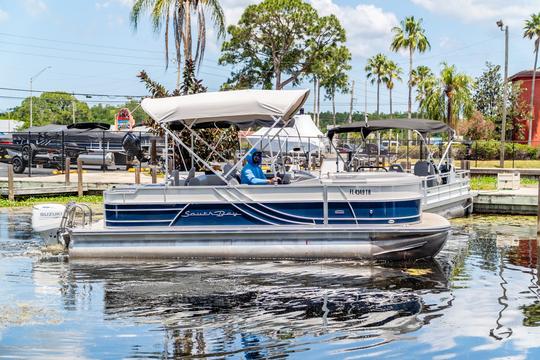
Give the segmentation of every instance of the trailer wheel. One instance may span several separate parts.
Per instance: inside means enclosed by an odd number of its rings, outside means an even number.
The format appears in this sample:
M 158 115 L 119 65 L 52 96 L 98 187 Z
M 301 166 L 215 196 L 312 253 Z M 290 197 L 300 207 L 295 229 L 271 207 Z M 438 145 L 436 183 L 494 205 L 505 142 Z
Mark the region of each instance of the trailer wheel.
M 12 158 L 11 162 L 13 166 L 13 170 L 15 172 L 13 173 L 20 174 L 24 173 L 26 167 L 25 163 L 21 157 L 20 156 L 16 156 Z
M 27 162 L 28 162 L 30 158 L 33 154 L 35 150 L 35 146 L 32 144 L 27 144 L 22 147 L 21 152 L 22 159 Z

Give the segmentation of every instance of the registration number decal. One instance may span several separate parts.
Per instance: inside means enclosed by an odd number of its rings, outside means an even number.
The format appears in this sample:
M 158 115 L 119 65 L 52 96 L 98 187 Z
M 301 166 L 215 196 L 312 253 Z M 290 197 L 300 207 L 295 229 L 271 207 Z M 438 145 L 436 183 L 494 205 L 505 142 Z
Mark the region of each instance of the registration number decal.
M 371 189 L 353 188 L 352 187 L 349 191 L 350 195 L 371 195 Z

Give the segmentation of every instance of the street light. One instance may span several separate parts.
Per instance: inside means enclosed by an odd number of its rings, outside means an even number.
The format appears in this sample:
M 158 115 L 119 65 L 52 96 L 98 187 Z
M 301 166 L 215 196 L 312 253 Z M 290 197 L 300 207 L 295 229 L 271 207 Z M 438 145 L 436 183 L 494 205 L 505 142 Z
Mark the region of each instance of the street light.
M 51 66 L 47 66 L 41 70 L 35 75 L 30 78 L 30 127 L 34 126 L 33 125 L 33 99 L 32 90 L 33 80 L 43 73 L 46 70 L 51 68 Z
M 496 23 L 500 30 L 505 32 L 505 63 L 504 72 L 503 95 L 503 105 L 501 134 L 500 149 L 500 167 L 504 169 L 505 149 L 505 137 L 507 109 L 507 103 L 508 93 L 507 89 L 508 77 L 508 25 L 504 26 L 503 20 L 498 20 Z

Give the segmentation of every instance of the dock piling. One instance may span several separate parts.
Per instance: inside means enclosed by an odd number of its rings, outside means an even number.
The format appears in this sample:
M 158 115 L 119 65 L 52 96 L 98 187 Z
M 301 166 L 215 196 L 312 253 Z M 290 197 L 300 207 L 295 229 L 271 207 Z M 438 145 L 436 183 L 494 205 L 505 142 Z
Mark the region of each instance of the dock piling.
M 8 200 L 10 201 L 14 201 L 14 175 L 13 166 L 14 165 L 10 164 L 8 166 Z
M 77 161 L 77 173 L 78 183 L 77 188 L 78 192 L 78 196 L 81 197 L 83 196 L 83 170 L 82 166 L 83 164 L 82 159 L 78 158 Z
M 134 161 L 135 177 L 135 184 L 139 185 L 140 183 L 140 173 L 141 169 L 140 164 L 138 161 Z
M 156 184 L 157 182 L 157 170 L 155 166 L 151 166 L 150 168 L 151 172 L 152 184 Z
M 64 170 L 65 176 L 65 182 L 66 186 L 69 186 L 70 184 L 70 165 L 71 161 L 70 157 L 66 157 L 65 160 Z

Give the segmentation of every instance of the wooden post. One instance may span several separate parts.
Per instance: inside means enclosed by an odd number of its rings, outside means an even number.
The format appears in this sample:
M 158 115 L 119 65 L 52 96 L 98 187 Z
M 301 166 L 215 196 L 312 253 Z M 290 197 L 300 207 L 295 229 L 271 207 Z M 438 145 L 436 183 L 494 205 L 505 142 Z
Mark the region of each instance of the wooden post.
M 151 166 L 151 172 L 152 184 L 156 184 L 157 182 L 157 170 L 155 166 Z
M 134 160 L 133 166 L 134 164 L 135 172 L 135 184 L 139 185 L 140 183 L 140 170 L 141 172 L 140 164 L 139 162 L 135 162 Z
M 151 155 L 150 164 L 152 165 L 156 165 L 157 163 L 157 146 L 156 141 L 154 138 L 152 141 L 151 139 L 150 157 Z
M 13 166 L 14 165 L 10 164 L 8 166 L 8 200 L 10 201 L 14 201 L 14 177 Z
M 78 192 L 78 196 L 81 197 L 83 196 L 83 171 L 82 167 L 83 163 L 82 164 L 82 159 L 78 158 L 77 161 L 77 168 L 78 186 L 77 185 Z
M 68 157 L 66 157 L 65 160 L 65 164 L 64 168 L 65 172 L 65 183 L 68 187 L 70 184 L 70 167 L 71 159 Z

